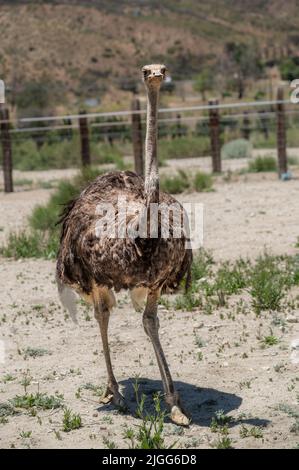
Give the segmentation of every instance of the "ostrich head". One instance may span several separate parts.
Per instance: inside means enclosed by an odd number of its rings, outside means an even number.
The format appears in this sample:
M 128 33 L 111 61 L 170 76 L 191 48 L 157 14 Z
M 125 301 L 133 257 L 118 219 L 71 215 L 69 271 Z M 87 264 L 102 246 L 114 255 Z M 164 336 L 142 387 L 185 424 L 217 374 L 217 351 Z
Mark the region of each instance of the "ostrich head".
M 142 68 L 143 78 L 146 87 L 151 88 L 155 88 L 159 89 L 162 83 L 165 78 L 167 68 L 162 64 L 150 64 L 152 65 L 147 65 Z

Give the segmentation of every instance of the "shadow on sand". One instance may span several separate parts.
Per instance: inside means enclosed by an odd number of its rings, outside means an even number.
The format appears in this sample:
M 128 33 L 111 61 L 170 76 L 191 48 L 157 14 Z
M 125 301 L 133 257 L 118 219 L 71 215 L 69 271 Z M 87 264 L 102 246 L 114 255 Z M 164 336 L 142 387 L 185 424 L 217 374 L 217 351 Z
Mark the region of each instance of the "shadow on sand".
M 210 388 L 201 388 L 191 384 L 179 381 L 175 381 L 176 390 L 179 392 L 186 411 L 192 416 L 192 423 L 206 427 L 210 426 L 212 418 L 217 410 L 223 410 L 225 414 L 238 409 L 242 402 L 242 398 L 235 394 L 228 393 L 223 391 Z M 145 408 L 146 412 L 153 412 L 153 404 L 152 395 L 163 389 L 161 380 L 153 380 L 142 378 L 138 378 L 139 390 L 139 397 L 142 394 L 146 395 Z M 136 400 L 134 388 L 135 379 L 127 379 L 120 382 L 122 394 L 124 395 L 128 408 L 126 413 L 135 416 L 136 406 Z M 268 420 L 253 418 L 245 419 L 241 418 L 236 421 L 234 420 L 230 425 L 243 424 L 249 424 L 257 426 L 266 426 L 269 422 Z M 107 411 L 114 408 L 112 405 L 104 405 L 99 408 L 99 411 Z M 167 418 L 166 422 L 170 422 Z

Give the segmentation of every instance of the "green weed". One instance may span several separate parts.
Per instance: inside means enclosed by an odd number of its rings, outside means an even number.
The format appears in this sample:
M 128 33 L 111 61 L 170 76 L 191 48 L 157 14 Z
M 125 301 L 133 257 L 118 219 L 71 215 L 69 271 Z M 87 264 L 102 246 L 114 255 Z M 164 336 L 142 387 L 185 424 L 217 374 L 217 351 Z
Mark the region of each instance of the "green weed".
M 213 180 L 211 175 L 201 172 L 197 172 L 194 178 L 193 185 L 194 185 L 194 189 L 198 192 L 204 192 L 211 191 L 213 186 Z
M 62 407 L 63 399 L 61 395 L 49 396 L 43 393 L 37 393 L 35 394 L 26 394 L 21 396 L 17 395 L 13 399 L 9 400 L 10 404 L 15 408 L 19 408 L 28 409 L 35 408 L 45 410 L 50 409 L 54 409 Z
M 137 404 L 137 408 L 136 413 L 138 418 L 142 421 L 135 432 L 132 428 L 128 428 L 125 432 L 124 437 L 130 441 L 130 447 L 133 449 L 165 449 L 170 447 L 166 447 L 163 435 L 164 427 L 164 423 L 166 412 L 161 410 L 160 395 L 158 394 L 153 396 L 155 412 L 151 414 L 147 413 L 144 408 L 146 396 L 143 393 L 139 399 L 139 383 L 136 381 L 134 388 Z
M 257 157 L 253 160 L 249 162 L 248 169 L 251 172 L 272 172 L 277 171 L 277 162 L 275 158 L 270 156 L 266 156 L 264 157 L 258 156 L 260 157 Z
M 70 409 L 66 408 L 64 411 L 63 420 L 63 431 L 65 432 L 69 432 L 73 430 L 78 429 L 83 426 L 82 425 L 82 420 L 80 415 L 78 414 L 73 413 Z

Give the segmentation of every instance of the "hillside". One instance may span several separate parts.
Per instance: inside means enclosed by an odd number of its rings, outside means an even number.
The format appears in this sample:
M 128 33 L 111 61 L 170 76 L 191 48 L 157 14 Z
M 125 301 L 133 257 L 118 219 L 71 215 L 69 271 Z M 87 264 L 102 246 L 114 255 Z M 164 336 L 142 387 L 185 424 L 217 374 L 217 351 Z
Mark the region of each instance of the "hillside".
M 126 0 L 60 1 L 42 2 L 0 1 L 0 76 L 4 78 L 14 96 L 35 82 L 47 88 L 57 102 L 75 102 L 81 97 L 103 96 L 113 90 L 120 89 L 127 90 L 137 80 L 136 71 L 143 63 L 155 61 L 166 61 L 175 79 L 189 79 L 205 65 L 216 63 L 221 56 L 226 43 L 230 41 L 244 41 L 257 49 L 262 59 L 270 61 L 291 54 L 297 54 L 299 39 L 299 17 L 296 13 L 299 5 L 298 0 L 253 0 L 214 0 L 207 2 L 192 0 L 181 1 L 177 0 Z

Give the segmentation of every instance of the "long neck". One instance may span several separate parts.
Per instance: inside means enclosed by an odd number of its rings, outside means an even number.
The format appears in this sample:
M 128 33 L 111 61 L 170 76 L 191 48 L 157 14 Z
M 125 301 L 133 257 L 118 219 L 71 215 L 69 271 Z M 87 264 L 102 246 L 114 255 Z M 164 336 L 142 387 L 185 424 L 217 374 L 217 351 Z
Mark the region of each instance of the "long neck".
M 159 91 L 157 88 L 152 88 L 148 87 L 147 117 L 146 135 L 145 146 L 145 186 L 146 202 L 148 206 L 151 203 L 159 203 L 159 177 L 157 157 L 157 115 Z

